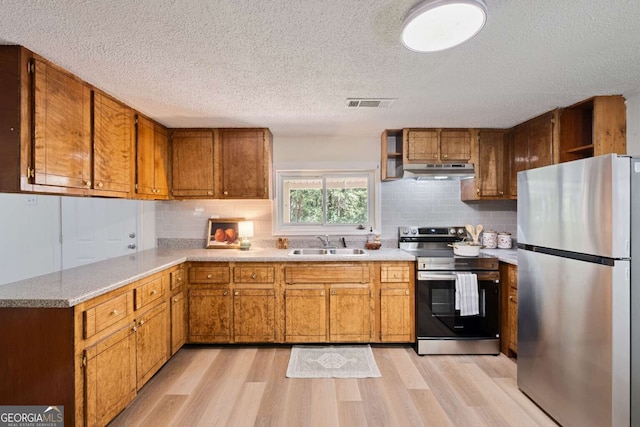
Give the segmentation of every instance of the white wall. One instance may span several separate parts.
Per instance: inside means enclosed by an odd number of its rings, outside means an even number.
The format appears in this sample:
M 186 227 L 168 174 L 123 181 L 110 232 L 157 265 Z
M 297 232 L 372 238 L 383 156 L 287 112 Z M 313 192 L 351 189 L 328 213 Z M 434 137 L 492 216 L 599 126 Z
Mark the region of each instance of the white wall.
M 61 261 L 61 246 L 59 241 L 60 231 L 60 198 L 56 196 L 50 196 L 14 194 L 0 194 L 0 284 L 7 283 L 56 271 L 60 269 Z
M 67 219 L 61 213 L 61 205 L 62 197 L 58 196 L 15 194 L 0 194 L 0 285 L 60 270 L 62 266 L 62 254 L 61 231 Z M 149 249 L 157 246 L 154 202 L 139 202 L 141 215 L 138 220 L 140 233 L 138 241 L 139 250 Z M 89 204 L 100 199 L 80 198 L 81 203 Z M 122 200 L 109 200 L 108 203 L 118 204 Z

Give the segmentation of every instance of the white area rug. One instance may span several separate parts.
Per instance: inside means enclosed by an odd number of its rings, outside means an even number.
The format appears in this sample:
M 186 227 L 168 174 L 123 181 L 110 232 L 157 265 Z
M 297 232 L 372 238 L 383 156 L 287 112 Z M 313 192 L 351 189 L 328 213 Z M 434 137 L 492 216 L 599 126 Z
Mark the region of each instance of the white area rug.
M 293 346 L 286 375 L 289 378 L 359 378 L 382 377 L 375 361 L 370 345 L 337 345 L 335 346 Z

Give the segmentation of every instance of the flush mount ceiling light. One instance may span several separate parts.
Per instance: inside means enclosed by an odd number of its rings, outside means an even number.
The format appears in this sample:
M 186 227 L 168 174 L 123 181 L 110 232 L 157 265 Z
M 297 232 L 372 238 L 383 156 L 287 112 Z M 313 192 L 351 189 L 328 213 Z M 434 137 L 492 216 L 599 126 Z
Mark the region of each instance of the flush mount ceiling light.
M 420 3 L 409 12 L 403 24 L 402 37 L 403 44 L 410 50 L 418 52 L 435 52 L 444 50 L 461 44 L 475 36 L 483 27 L 486 21 L 487 11 L 486 6 L 482 0 L 431 0 Z

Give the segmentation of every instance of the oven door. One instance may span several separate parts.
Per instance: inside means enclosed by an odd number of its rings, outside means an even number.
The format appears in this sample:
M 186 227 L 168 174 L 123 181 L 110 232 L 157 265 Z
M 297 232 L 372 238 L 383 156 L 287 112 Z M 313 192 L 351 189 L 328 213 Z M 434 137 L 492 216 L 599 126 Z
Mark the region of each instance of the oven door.
M 460 311 L 455 309 L 455 286 L 456 274 L 461 272 L 436 272 L 418 271 L 416 279 L 416 333 L 418 338 L 495 338 L 499 336 L 499 272 L 473 272 L 478 277 L 479 307 L 479 315 L 467 316 L 460 316 Z

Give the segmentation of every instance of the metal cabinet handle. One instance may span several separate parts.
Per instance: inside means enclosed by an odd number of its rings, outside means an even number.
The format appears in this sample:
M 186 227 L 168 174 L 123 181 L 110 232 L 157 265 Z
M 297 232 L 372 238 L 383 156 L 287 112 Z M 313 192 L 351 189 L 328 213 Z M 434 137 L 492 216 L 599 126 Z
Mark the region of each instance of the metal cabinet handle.
M 176 302 L 178 302 L 180 300 L 176 297 L 174 297 L 173 301 Z
M 224 291 L 223 296 L 228 296 L 228 291 Z
M 119 314 L 118 310 L 116 309 L 115 308 L 112 312 L 112 316 L 113 314 L 114 316 Z
M 211 279 L 212 278 L 212 274 L 208 274 L 207 277 L 207 279 Z
M 150 295 L 154 295 L 157 294 L 158 290 L 157 292 L 157 289 L 153 289 L 150 293 Z
M 239 291 L 235 291 L 234 295 L 237 296 L 241 295 L 240 294 Z
M 252 273 L 251 277 L 254 281 L 257 277 L 256 273 Z
M 139 321 L 139 326 L 142 326 L 145 322 L 145 320 L 143 319 Z
M 325 294 L 325 291 L 321 291 L 320 294 L 322 296 L 326 295 Z

